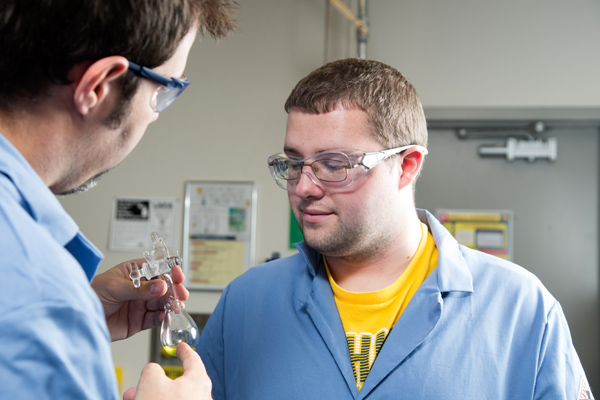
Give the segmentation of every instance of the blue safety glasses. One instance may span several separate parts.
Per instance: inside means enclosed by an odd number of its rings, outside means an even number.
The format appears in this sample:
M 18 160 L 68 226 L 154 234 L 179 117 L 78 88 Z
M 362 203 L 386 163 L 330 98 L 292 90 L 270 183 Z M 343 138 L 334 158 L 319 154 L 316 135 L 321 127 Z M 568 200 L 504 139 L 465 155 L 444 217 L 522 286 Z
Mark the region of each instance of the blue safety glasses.
M 152 70 L 152 69 L 139 65 L 133 62 L 129 61 L 129 69 L 137 73 L 141 76 L 160 84 L 154 93 L 151 100 L 151 105 L 155 112 L 160 112 L 170 105 L 185 89 L 190 83 L 189 79 L 184 75 L 180 78 L 169 78 Z

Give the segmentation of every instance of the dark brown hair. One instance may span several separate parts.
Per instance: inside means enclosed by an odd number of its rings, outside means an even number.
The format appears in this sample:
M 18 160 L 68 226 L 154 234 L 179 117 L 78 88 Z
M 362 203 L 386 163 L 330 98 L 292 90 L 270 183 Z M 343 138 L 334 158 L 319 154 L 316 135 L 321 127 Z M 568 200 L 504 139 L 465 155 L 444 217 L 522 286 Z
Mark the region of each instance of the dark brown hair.
M 111 55 L 121 55 L 132 61 L 150 68 L 160 66 L 170 58 L 183 38 L 194 25 L 202 35 L 207 33 L 216 38 L 224 37 L 235 28 L 233 17 L 236 4 L 233 0 L 0 0 L 0 108 L 7 110 L 16 102 L 31 101 L 44 96 L 52 84 L 69 84 L 68 73 L 73 66 L 86 61 L 95 61 Z M 133 72 L 123 75 L 122 84 L 124 97 L 131 97 L 136 90 L 139 79 Z
M 416 91 L 410 83 L 400 72 L 388 65 L 377 61 L 352 58 L 335 61 L 324 65 L 300 80 L 289 96 L 285 104 L 286 113 L 295 110 L 317 113 L 324 113 L 332 111 L 340 107 L 348 109 L 361 109 L 367 113 L 375 137 L 385 148 L 392 148 L 410 144 L 427 145 L 427 129 L 423 109 Z

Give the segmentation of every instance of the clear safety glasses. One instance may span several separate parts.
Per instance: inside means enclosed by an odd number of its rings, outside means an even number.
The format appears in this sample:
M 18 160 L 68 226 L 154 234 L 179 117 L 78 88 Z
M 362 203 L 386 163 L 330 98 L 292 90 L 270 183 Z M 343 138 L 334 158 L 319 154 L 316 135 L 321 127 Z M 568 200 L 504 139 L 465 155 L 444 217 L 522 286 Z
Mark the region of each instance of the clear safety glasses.
M 144 78 L 151 80 L 161 85 L 155 91 L 151 101 L 151 105 L 155 112 L 160 112 L 170 105 L 185 89 L 190 83 L 189 79 L 184 75 L 180 78 L 169 78 L 152 70 L 152 69 L 139 65 L 133 62 L 129 61 L 129 69 L 137 73 Z
M 312 173 L 317 180 L 313 179 L 309 174 L 305 172 L 314 183 L 325 188 L 344 188 L 363 179 L 372 168 L 380 162 L 396 154 L 401 153 L 410 148 L 415 148 L 424 155 L 428 153 L 427 149 L 418 145 L 409 145 L 396 148 L 372 152 L 365 152 L 358 150 L 349 150 L 345 149 L 322 152 L 303 159 L 291 158 L 284 153 L 279 153 L 268 157 L 268 165 L 272 176 L 278 186 L 286 190 L 294 190 L 299 181 L 305 166 L 311 167 Z

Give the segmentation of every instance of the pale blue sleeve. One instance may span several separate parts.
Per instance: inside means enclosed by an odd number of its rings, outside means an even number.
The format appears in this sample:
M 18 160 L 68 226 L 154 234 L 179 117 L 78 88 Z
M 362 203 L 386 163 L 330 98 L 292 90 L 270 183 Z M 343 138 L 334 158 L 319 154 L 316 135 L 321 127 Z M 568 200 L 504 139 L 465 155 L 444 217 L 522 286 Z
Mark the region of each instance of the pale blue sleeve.
M 118 399 L 119 395 L 111 355 L 110 343 L 105 327 L 101 326 L 94 313 L 85 312 L 63 302 L 35 303 L 17 309 L 5 310 L 0 318 L 0 340 L 2 347 L 0 354 L 0 399 Z
M 565 399 L 574 400 L 579 399 L 582 382 L 587 381 L 583 368 L 574 347 L 566 319 L 559 303 L 557 301 L 550 310 L 547 317 L 547 323 L 541 346 L 539 365 L 535 386 L 534 399 Z

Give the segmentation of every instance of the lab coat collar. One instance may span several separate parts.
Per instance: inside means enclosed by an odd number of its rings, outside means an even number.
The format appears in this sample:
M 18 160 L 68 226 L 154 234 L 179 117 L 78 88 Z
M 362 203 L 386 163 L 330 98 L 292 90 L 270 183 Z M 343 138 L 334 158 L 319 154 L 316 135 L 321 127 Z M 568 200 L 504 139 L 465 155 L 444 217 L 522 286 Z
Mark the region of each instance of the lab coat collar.
M 65 247 L 78 260 L 89 279 L 94 275 L 103 256 L 101 252 L 80 232 L 77 225 L 64 209 L 58 200 L 27 161 L 5 136 L 0 133 L 0 173 L 12 181 L 21 198 L 18 200 L 33 219 L 49 233 L 61 246 Z
M 444 293 L 456 291 L 459 292 L 473 292 L 473 281 L 472 277 L 458 243 L 446 228 L 427 210 L 417 209 L 417 213 L 420 220 L 427 225 L 430 232 L 431 232 L 439 254 L 439 263 L 437 267 L 437 282 L 440 292 Z M 428 283 L 427 280 L 424 284 Z
M 450 233 L 429 211 L 421 209 L 417 209 L 417 213 L 420 220 L 427 225 L 429 230 L 432 234 L 435 243 L 439 253 L 439 264 L 437 268 L 437 285 L 439 285 L 439 290 L 443 293 L 455 291 L 464 292 L 473 292 L 473 280 L 463 256 L 458 243 Z M 322 255 L 318 252 L 311 248 L 304 241 L 296 244 L 297 248 L 309 267 L 310 274 L 314 277 L 319 273 L 320 268 L 324 268 L 322 261 Z
M 307 263 L 309 272 L 313 278 L 317 275 L 322 264 L 322 255 L 307 245 L 308 244 L 304 241 L 300 242 L 295 244 L 295 245 L 301 255 Z

